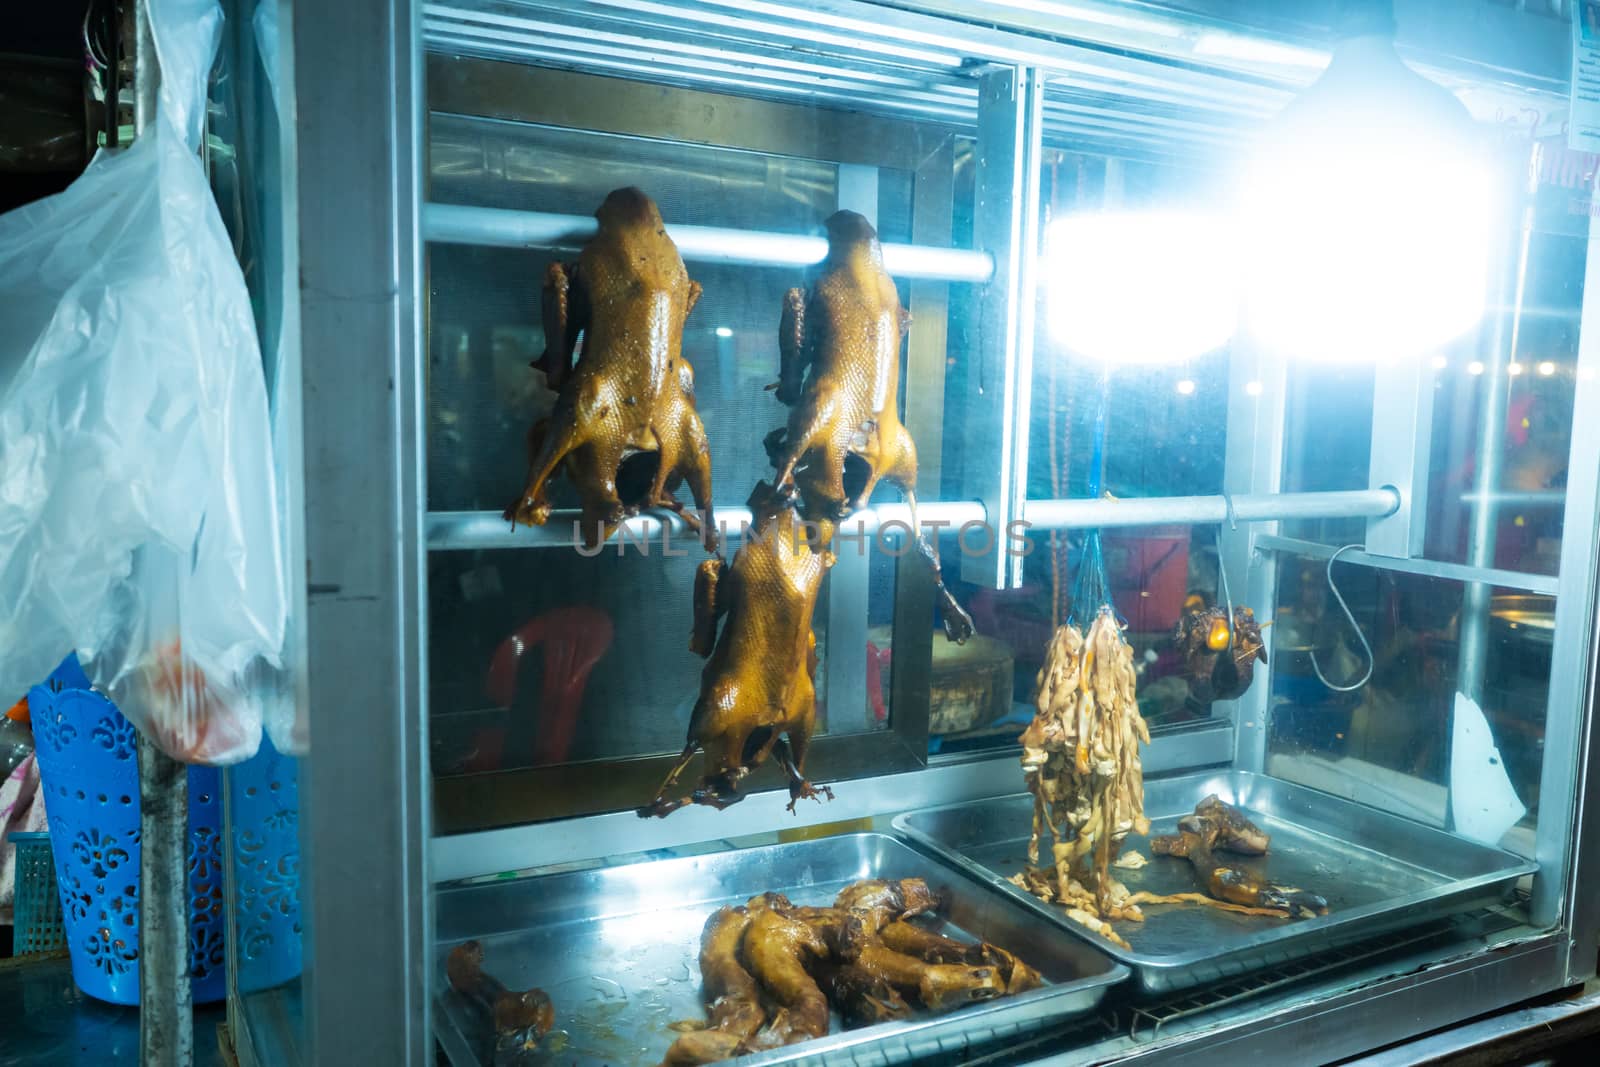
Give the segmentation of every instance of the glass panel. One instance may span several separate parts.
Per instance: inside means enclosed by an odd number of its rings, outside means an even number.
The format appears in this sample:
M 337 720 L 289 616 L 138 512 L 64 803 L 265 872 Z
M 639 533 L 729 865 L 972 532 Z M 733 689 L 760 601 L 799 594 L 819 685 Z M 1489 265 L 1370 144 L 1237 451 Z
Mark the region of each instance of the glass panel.
M 706 663 L 686 648 L 695 615 L 694 588 L 704 553 L 687 534 L 637 540 L 618 533 L 596 552 L 562 547 L 433 551 L 429 560 L 431 756 L 440 787 L 439 825 L 445 831 L 634 806 L 649 800 L 649 774 L 661 779 L 684 744 Z M 846 164 L 687 142 L 688 116 L 667 116 L 654 137 L 540 125 L 537 105 L 521 122 L 436 112 L 429 119 L 429 195 L 431 202 L 586 218 L 615 187 L 644 187 L 670 228 L 696 226 L 799 235 L 820 234 L 822 220 L 846 203 L 874 217 L 881 242 L 910 242 L 919 194 L 944 211 L 944 244 L 971 207 L 960 205 L 956 143 L 945 133 L 927 139 L 935 151 L 921 178 L 886 154 L 882 165 Z M 539 291 L 550 263 L 576 260 L 576 253 L 436 242 L 429 245 L 428 504 L 430 511 L 497 514 L 514 500 L 526 476 L 529 427 L 552 415 L 558 400 L 545 373 L 528 368 L 547 348 Z M 691 253 L 683 257 L 701 294 L 682 330 L 682 355 L 693 370 L 693 402 L 709 443 L 714 504 L 726 515 L 741 515 L 753 488 L 776 473 L 764 439 L 788 418 L 770 390 L 779 375 L 779 326 L 785 291 L 815 274 L 799 267 L 720 263 Z M 817 774 L 913 766 L 922 727 L 891 712 L 895 558 L 870 544 L 843 542 L 814 608 Z M 913 311 L 902 367 L 933 365 L 937 376 L 903 370 L 905 422 L 928 432 L 921 482 L 937 486 L 960 453 L 963 433 L 943 415 L 944 397 L 966 383 L 946 380 L 944 360 L 923 338 L 925 331 L 964 332 L 965 295 L 953 315 L 946 309 L 962 286 L 896 280 L 898 302 Z M 582 787 L 557 804 L 553 779 L 533 777 L 506 791 L 520 799 L 484 802 L 468 778 L 493 772 L 555 770 L 579 764 L 630 768 L 628 773 L 583 772 Z M 571 466 L 551 483 L 549 532 L 565 540 L 578 533 L 576 480 Z M 829 745 L 849 734 L 885 735 L 883 760 Z M 641 99 L 651 91 L 618 81 L 605 87 L 620 100 Z M 739 546 L 740 519 L 725 519 L 729 555 Z M 655 461 L 649 448 L 619 468 L 620 492 L 633 463 Z M 872 500 L 893 501 L 899 494 L 885 481 Z M 808 111 L 824 132 L 830 118 Z

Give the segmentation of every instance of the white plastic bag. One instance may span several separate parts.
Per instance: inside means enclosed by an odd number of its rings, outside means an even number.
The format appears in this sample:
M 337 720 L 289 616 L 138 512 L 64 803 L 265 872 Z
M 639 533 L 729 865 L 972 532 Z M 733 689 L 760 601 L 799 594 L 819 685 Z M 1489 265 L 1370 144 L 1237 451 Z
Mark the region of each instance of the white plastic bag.
M 100 154 L 66 192 L 0 217 L 0 693 L 19 693 L 46 677 L 67 650 L 77 649 L 93 682 L 168 753 L 187 762 L 228 763 L 253 755 L 261 735 L 260 680 L 278 665 L 285 625 L 285 600 L 265 389 L 251 306 L 233 251 L 187 133 L 197 136 L 217 22 L 199 16 L 211 0 L 165 0 L 151 8 L 162 63 L 174 65 L 156 120 L 127 151 Z

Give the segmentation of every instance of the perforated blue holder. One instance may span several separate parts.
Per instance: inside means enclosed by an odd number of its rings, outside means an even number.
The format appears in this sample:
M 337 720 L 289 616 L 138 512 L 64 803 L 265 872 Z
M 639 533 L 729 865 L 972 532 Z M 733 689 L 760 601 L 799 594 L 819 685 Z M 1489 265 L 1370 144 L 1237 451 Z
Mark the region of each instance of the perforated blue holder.
M 110 701 L 91 689 L 75 658 L 69 656 L 45 684 L 30 691 L 29 702 L 74 981 L 84 993 L 117 1004 L 138 1004 L 140 820 L 135 728 Z M 246 970 L 252 980 L 240 988 L 259 988 L 292 978 L 300 968 L 298 877 L 293 768 L 263 741 L 262 752 L 234 770 L 236 792 L 251 795 L 235 824 L 238 845 L 252 850 L 239 858 L 242 943 L 260 965 Z M 189 768 L 190 975 L 196 1004 L 225 998 L 221 775 L 216 768 Z

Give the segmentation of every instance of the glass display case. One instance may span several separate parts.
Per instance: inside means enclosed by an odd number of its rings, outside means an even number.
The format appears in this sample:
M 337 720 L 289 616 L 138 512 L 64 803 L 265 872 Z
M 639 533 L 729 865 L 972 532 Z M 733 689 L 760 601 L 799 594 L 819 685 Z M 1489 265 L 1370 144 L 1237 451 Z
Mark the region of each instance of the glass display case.
M 839 1055 L 990 1062 L 1264 1052 L 1290 1041 L 1326 1063 L 1584 981 L 1596 968 L 1590 755 L 1595 605 L 1600 351 L 1582 346 L 1593 173 L 1560 136 L 1567 14 L 1481 3 L 1465 35 L 1439 4 L 1400 4 L 1399 53 L 1433 82 L 1396 69 L 1381 5 L 1036 4 L 483 1 L 282 7 L 281 104 L 263 241 L 297 286 L 270 307 L 302 481 L 307 750 L 300 766 L 308 976 L 302 986 L 234 994 L 241 1059 L 325 1061 L 494 1063 L 498 997 L 538 986 L 554 1018 L 505 1029 L 566 1062 L 820 1062 Z M 862 879 L 923 879 L 942 900 L 863 913 L 847 937 L 816 909 Z M 718 910 L 770 891 L 801 909 L 751 899 L 733 949 L 713 955 Z M 807 940 L 785 971 L 751 942 L 763 922 Z M 755 1023 L 730 1023 L 717 959 L 745 975 Z M 840 977 L 885 950 L 904 968 L 864 994 Z

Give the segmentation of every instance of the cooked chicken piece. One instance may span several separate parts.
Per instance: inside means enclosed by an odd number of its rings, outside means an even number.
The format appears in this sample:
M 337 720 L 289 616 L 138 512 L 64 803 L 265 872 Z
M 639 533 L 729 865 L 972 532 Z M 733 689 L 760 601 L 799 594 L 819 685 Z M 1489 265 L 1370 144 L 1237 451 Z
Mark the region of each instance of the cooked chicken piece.
M 1218 832 L 1213 847 L 1241 854 L 1262 855 L 1267 852 L 1270 844 L 1270 835 L 1259 829 L 1238 809 L 1221 801 L 1217 795 L 1211 793 L 1195 807 L 1194 816 L 1211 820 Z
M 480 942 L 473 940 L 457 945 L 446 958 L 446 976 L 452 989 L 487 1012 L 492 1018 L 498 1047 L 532 1049 L 551 1030 L 554 1020 L 553 1005 L 549 997 L 539 989 L 514 992 L 482 969 L 486 951 Z
M 846 909 L 884 909 L 892 913 L 894 919 L 933 913 L 939 909 L 939 897 L 922 878 L 909 878 L 895 881 L 863 880 L 846 887 L 835 898 L 834 907 Z
M 1179 619 L 1174 636 L 1175 645 L 1184 661 L 1184 673 L 1194 699 L 1202 703 L 1239 698 L 1252 685 L 1255 662 L 1266 662 L 1261 623 L 1257 623 L 1251 608 L 1235 605 L 1231 630 L 1225 609 L 1218 607 L 1189 611 Z
M 695 621 L 690 648 L 709 659 L 702 673 L 700 695 L 692 713 L 686 746 L 652 802 L 638 811 L 640 817 L 665 816 L 690 802 L 724 808 L 740 800 L 742 780 L 774 754 L 789 777 L 790 810 L 799 799 L 832 797 L 831 789 L 814 787 L 804 778 L 804 767 L 815 720 L 815 639 L 811 622 L 822 579 L 835 560 L 833 553 L 812 547 L 794 508 L 761 482 L 749 500 L 756 521 L 730 565 L 717 558 L 701 565 L 695 587 Z M 698 750 L 706 754 L 701 786 L 681 799 L 667 796 Z
M 741 1040 L 733 1034 L 717 1030 L 692 1030 L 680 1035 L 668 1050 L 660 1067 L 694 1067 L 721 1062 L 743 1054 L 744 1050 Z
M 552 263 L 545 279 L 543 304 L 546 351 L 534 364 L 560 393 L 553 413 L 529 432 L 530 464 L 525 491 L 504 514 L 515 523 L 544 525 L 552 509 L 546 493 L 549 480 L 563 467 L 576 486 L 582 503 L 581 530 L 586 546 L 598 546 L 626 515 L 643 507 L 683 508 L 671 493 L 685 480 L 702 515 L 708 547 L 714 545 L 715 531 L 710 521 L 711 467 L 705 430 L 695 409 L 693 370 L 681 354 L 683 324 L 701 294 L 700 286 L 691 280 L 652 200 L 637 188 L 623 188 L 609 194 L 596 213 L 600 228 L 573 264 Z M 624 500 L 618 484 L 625 460 L 649 451 L 656 454 L 649 478 Z
M 741 957 L 775 1008 L 766 1026 L 748 1043 L 751 1050 L 773 1048 L 827 1035 L 829 1027 L 829 1002 L 808 971 L 829 957 L 829 948 L 814 929 L 779 910 L 765 910 L 752 917 L 744 936 Z
M 848 1029 L 908 1018 L 913 1010 L 896 989 L 882 977 L 854 964 L 831 964 L 821 969 L 822 984 Z
M 914 442 L 898 415 L 898 380 L 901 343 L 911 321 L 884 266 L 877 233 L 864 216 L 843 210 L 826 220 L 829 252 L 810 290 L 792 289 L 786 294 L 779 335 L 781 365 L 776 397 L 791 408 L 787 426 L 768 435 L 765 446 L 778 473 L 778 491 L 802 495 L 810 519 L 834 521 L 866 506 L 880 478 L 899 488 L 911 509 L 918 551 L 931 567 L 941 599 L 945 631 L 950 640 L 961 642 L 973 633 L 972 620 L 943 585 L 937 550 L 921 535 L 916 516 L 917 455 Z
M 939 1013 L 1005 995 L 1005 983 L 996 966 L 988 965 L 932 964 L 888 948 L 874 935 L 856 944 L 848 960 L 868 974 L 887 983 L 931 1011 Z
M 1295 919 L 1328 914 L 1327 901 L 1320 896 L 1297 888 L 1266 882 L 1243 869 L 1220 862 L 1213 853 L 1224 838 L 1250 846 L 1256 842 L 1227 829 L 1215 818 L 1192 813 L 1179 821 L 1179 834 L 1151 838 L 1151 849 L 1154 854 L 1188 858 L 1209 894 L 1216 899 L 1249 908 L 1272 909 Z M 1259 835 L 1259 831 L 1240 817 L 1245 826 Z
M 886 925 L 877 933 L 885 946 L 897 952 L 918 958 L 926 962 L 975 964 L 999 962 L 985 955 L 985 945 L 964 943 L 927 930 L 908 922 L 896 921 Z
M 743 939 L 751 920 L 749 907 L 722 907 L 711 916 L 703 929 L 699 959 L 704 1000 L 708 1006 L 707 1028 L 681 1034 L 665 1055 L 663 1065 L 688 1065 L 713 1063 L 739 1054 L 744 1044 L 752 1039 L 767 1019 L 761 1006 L 759 986 L 740 961 L 739 954 Z M 774 901 L 765 897 L 759 899 L 758 909 L 763 910 Z M 773 893 L 784 905 L 787 900 Z

